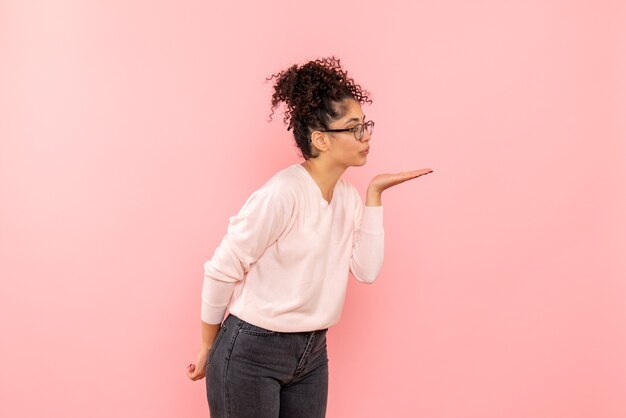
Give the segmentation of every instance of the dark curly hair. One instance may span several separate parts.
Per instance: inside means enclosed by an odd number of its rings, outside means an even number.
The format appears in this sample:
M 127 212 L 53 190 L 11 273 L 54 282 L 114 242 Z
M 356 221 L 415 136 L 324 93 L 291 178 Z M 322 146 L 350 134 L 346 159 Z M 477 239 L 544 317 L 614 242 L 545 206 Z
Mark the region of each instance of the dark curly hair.
M 270 122 L 275 109 L 280 102 L 284 102 L 287 107 L 283 121 L 286 125 L 289 120 L 287 131 L 293 129 L 296 144 L 305 159 L 315 158 L 320 154 L 310 142 L 310 135 L 315 130 L 329 129 L 330 122 L 342 117 L 348 109 L 340 103 L 345 99 L 350 98 L 362 103 L 367 102 L 372 103 L 367 94 L 371 94 L 354 83 L 353 79 L 347 77 L 347 71 L 342 71 L 339 60 L 333 56 L 329 58 L 323 58 L 310 61 L 299 68 L 295 64 L 287 69 L 265 79 L 268 81 L 276 77 L 271 103 Z

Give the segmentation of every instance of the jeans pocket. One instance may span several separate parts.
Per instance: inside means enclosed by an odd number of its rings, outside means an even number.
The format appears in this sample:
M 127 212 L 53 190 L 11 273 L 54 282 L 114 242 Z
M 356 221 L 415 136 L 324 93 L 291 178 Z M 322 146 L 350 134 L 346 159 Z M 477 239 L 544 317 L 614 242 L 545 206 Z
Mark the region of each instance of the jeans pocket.
M 226 331 L 227 327 L 228 326 L 222 325 L 209 352 L 209 354 L 207 360 L 207 365 L 210 364 L 218 345 Z
M 268 336 L 280 334 L 278 332 L 260 327 L 244 321 L 244 323 L 238 332 L 250 335 L 263 336 Z

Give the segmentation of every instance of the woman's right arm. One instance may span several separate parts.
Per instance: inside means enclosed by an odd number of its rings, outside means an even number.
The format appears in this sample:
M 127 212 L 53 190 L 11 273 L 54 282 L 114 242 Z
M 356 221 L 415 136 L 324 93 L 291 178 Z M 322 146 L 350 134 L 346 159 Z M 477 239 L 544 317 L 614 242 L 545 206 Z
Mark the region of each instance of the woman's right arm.
M 204 378 L 206 373 L 206 364 L 209 352 L 221 327 L 221 323 L 211 324 L 201 321 L 201 332 L 202 338 L 200 351 L 197 357 L 196 364 L 190 364 L 187 371 L 188 377 L 192 380 L 196 380 Z
M 204 263 L 204 277 L 201 296 L 202 301 L 201 306 L 200 319 L 208 324 L 221 322 L 232 297 L 236 285 L 244 278 L 251 267 L 278 238 L 289 222 L 295 203 L 295 199 L 289 191 L 284 189 L 282 184 L 271 183 L 257 190 L 250 196 L 236 215 L 230 217 L 227 232 L 209 260 Z
M 200 321 L 202 330 L 201 331 L 202 338 L 201 345 L 201 350 L 208 352 L 211 348 L 218 332 L 221 327 L 221 323 L 215 324 L 209 324 L 203 321 Z
M 187 374 L 193 381 L 204 377 L 208 354 L 220 329 L 224 314 L 230 301 L 236 284 L 245 277 L 251 266 L 263 253 L 266 249 L 276 241 L 289 222 L 295 203 L 295 197 L 279 184 L 267 184 L 251 195 L 241 208 L 237 215 L 230 217 L 227 232 L 211 258 L 204 263 L 204 277 L 201 297 L 202 301 L 200 314 L 202 338 L 196 365 L 190 363 Z

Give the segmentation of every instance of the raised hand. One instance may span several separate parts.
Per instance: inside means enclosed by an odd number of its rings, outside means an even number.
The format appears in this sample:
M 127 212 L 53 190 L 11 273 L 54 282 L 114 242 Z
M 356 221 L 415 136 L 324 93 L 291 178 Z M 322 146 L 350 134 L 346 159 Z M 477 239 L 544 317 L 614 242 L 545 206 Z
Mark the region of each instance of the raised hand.
M 393 174 L 388 174 L 386 173 L 375 176 L 370 182 L 368 189 L 382 193 L 386 189 L 414 178 L 431 173 L 434 170 L 427 168 L 423 169 L 405 172 L 401 172 Z

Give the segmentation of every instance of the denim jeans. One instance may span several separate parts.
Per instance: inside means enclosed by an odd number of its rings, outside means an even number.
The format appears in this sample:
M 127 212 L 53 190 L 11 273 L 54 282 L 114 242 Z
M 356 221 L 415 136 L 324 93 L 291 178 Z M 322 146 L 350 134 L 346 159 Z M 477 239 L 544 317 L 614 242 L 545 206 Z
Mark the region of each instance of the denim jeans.
M 305 332 L 279 332 L 259 327 L 245 321 L 229 313 L 223 322 L 207 358 L 206 371 L 206 381 L 207 397 L 211 418 L 325 418 L 328 392 L 328 361 L 326 341 L 327 329 Z

